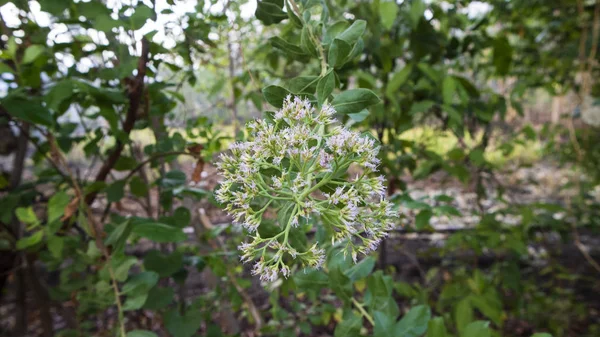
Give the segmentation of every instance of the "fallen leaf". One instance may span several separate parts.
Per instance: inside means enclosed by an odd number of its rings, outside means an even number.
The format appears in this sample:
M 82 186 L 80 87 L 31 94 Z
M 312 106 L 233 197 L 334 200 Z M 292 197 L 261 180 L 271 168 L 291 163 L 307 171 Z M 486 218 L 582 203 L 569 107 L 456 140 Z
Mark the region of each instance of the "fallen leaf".
M 71 200 L 67 206 L 65 208 L 63 217 L 61 219 L 63 222 L 67 220 L 73 216 L 78 209 L 79 207 L 79 199 L 80 198 L 76 197 L 75 198 Z
M 197 184 L 201 181 L 201 175 L 203 171 L 204 165 L 204 161 L 201 156 L 200 158 L 198 158 L 197 162 L 191 177 L 191 180 Z

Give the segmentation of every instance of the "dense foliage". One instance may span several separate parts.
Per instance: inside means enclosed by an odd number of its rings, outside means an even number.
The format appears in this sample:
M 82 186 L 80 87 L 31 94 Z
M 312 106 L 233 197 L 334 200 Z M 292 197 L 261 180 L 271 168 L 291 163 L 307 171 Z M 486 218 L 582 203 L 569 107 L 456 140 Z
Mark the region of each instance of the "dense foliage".
M 0 106 L 0 299 L 14 304 L 8 326 L 0 322 L 0 335 L 153 337 L 157 336 L 375 336 L 380 337 L 593 336 L 600 334 L 598 250 L 592 248 L 600 223 L 600 165 L 597 67 L 600 26 L 600 1 L 583 0 L 539 1 L 311 0 L 205 1 L 0 0 L 1 91 Z M 527 202 L 505 196 L 513 183 L 502 180 L 507 171 L 531 162 L 517 160 L 519 153 L 539 144 L 542 157 L 569 172 L 566 179 L 557 182 L 568 198 Z M 576 100 L 558 124 L 540 126 L 526 125 L 523 116 L 529 98 L 538 93 Z M 459 200 L 445 192 L 420 198 L 410 184 L 440 176 L 476 193 L 469 215 L 457 206 Z M 424 251 L 399 242 L 398 235 L 444 235 L 444 243 Z M 443 230 L 433 222 L 434 218 L 476 219 L 475 225 Z

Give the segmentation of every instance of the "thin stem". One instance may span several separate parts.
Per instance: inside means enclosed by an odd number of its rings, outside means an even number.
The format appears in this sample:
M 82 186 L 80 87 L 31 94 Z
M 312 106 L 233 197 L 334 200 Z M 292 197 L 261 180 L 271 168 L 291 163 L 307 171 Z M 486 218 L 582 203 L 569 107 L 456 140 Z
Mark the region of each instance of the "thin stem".
M 76 197 L 79 202 L 79 207 L 83 209 L 90 224 L 89 228 L 97 246 L 105 258 L 111 280 L 112 285 L 115 295 L 115 300 L 118 312 L 119 320 L 119 326 L 121 337 L 126 337 L 126 333 L 124 321 L 124 315 L 116 277 L 111 264 L 111 256 L 101 237 L 100 230 L 95 221 L 90 208 L 84 199 L 84 195 L 73 173 L 59 149 L 53 136 L 48 133 L 46 137 L 50 146 L 50 151 L 52 155 L 52 158 L 55 158 L 57 166 L 62 164 L 72 182 Z
M 110 256 L 107 256 L 108 259 L 107 264 L 108 269 L 111 279 L 112 287 L 114 292 L 116 305 L 118 310 L 119 320 L 120 331 L 121 337 L 126 337 L 126 331 L 124 321 L 124 312 L 122 308 L 122 302 L 121 304 L 120 294 L 115 274 L 111 264 Z
M 357 301 L 354 297 L 352 297 L 352 301 L 353 303 L 363 316 L 364 317 L 369 321 L 372 326 L 375 326 L 374 320 L 373 319 L 364 308 L 362 304 Z

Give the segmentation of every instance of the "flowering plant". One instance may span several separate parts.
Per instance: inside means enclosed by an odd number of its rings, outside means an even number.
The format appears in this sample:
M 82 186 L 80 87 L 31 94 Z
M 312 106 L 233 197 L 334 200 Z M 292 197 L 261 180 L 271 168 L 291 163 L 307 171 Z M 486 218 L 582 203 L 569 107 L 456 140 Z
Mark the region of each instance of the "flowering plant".
M 224 204 L 236 223 L 241 223 L 250 233 L 252 240 L 239 246 L 244 262 L 259 258 L 253 269 L 253 274 L 260 275 L 262 280 L 274 281 L 279 273 L 286 277 L 290 276 L 290 268 L 284 259 L 286 255 L 306 266 L 320 268 L 325 260 L 325 250 L 317 243 L 302 251 L 291 243 L 289 233 L 304 225 L 308 226 L 314 217 L 319 216 L 326 231 L 331 236 L 332 244 L 344 243 L 344 254 L 349 253 L 356 263 L 358 253 L 367 254 L 376 249 L 381 240 L 394 225 L 396 214 L 390 202 L 385 199 L 384 177 L 368 177 L 376 171 L 379 163 L 377 156 L 379 149 L 372 138 L 333 124 L 332 115 L 336 112 L 331 106 L 325 105 L 319 110 L 315 109 L 308 100 L 287 96 L 282 108 L 267 119 L 254 121 L 248 124 L 251 135 L 249 141 L 234 143 L 231 147 L 231 154 L 223 154 L 218 167 L 224 179 L 216 193 L 217 200 Z M 277 209 L 279 230 L 276 234 L 267 236 L 261 234 L 258 229 L 264 221 L 265 214 L 270 207 Z M 350 167 L 358 172 L 352 180 L 345 179 Z

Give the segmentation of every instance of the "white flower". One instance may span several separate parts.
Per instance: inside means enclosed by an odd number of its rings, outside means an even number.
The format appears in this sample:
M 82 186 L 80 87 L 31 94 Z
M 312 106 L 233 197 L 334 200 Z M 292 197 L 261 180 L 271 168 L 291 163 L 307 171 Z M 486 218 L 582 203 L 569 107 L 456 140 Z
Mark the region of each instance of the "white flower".
M 224 180 L 215 193 L 215 197 L 233 218 L 235 224 L 240 224 L 252 234 L 261 226 L 266 209 L 272 208 L 280 219 L 278 224 L 281 230 L 272 237 L 263 237 L 257 233 L 251 237 L 252 241 L 240 244 L 241 260 L 245 262 L 258 258 L 251 272 L 263 281 L 270 282 L 277 279 L 278 274 L 288 277 L 291 272 L 287 261 L 296 261 L 313 268 L 320 268 L 325 262 L 325 249 L 316 243 L 309 250 L 297 252 L 288 239 L 290 231 L 296 231 L 300 224 L 300 217 L 311 223 L 319 225 L 319 221 L 311 221 L 313 216 L 327 218 L 332 230 L 331 242 L 346 240 L 347 253 L 351 253 L 353 261 L 357 261 L 357 253 L 368 253 L 374 251 L 393 226 L 397 213 L 385 198 L 385 182 L 382 176 L 370 178 L 370 174 L 377 171 L 379 149 L 372 138 L 340 126 L 330 127 L 335 110 L 328 104 L 317 110 L 307 99 L 289 96 L 285 100 L 282 108 L 274 114 L 274 121 L 258 120 L 248 123 L 249 141 L 232 143 L 229 154 L 222 154 L 217 167 Z M 361 170 L 361 174 L 351 181 L 342 180 L 351 165 Z

